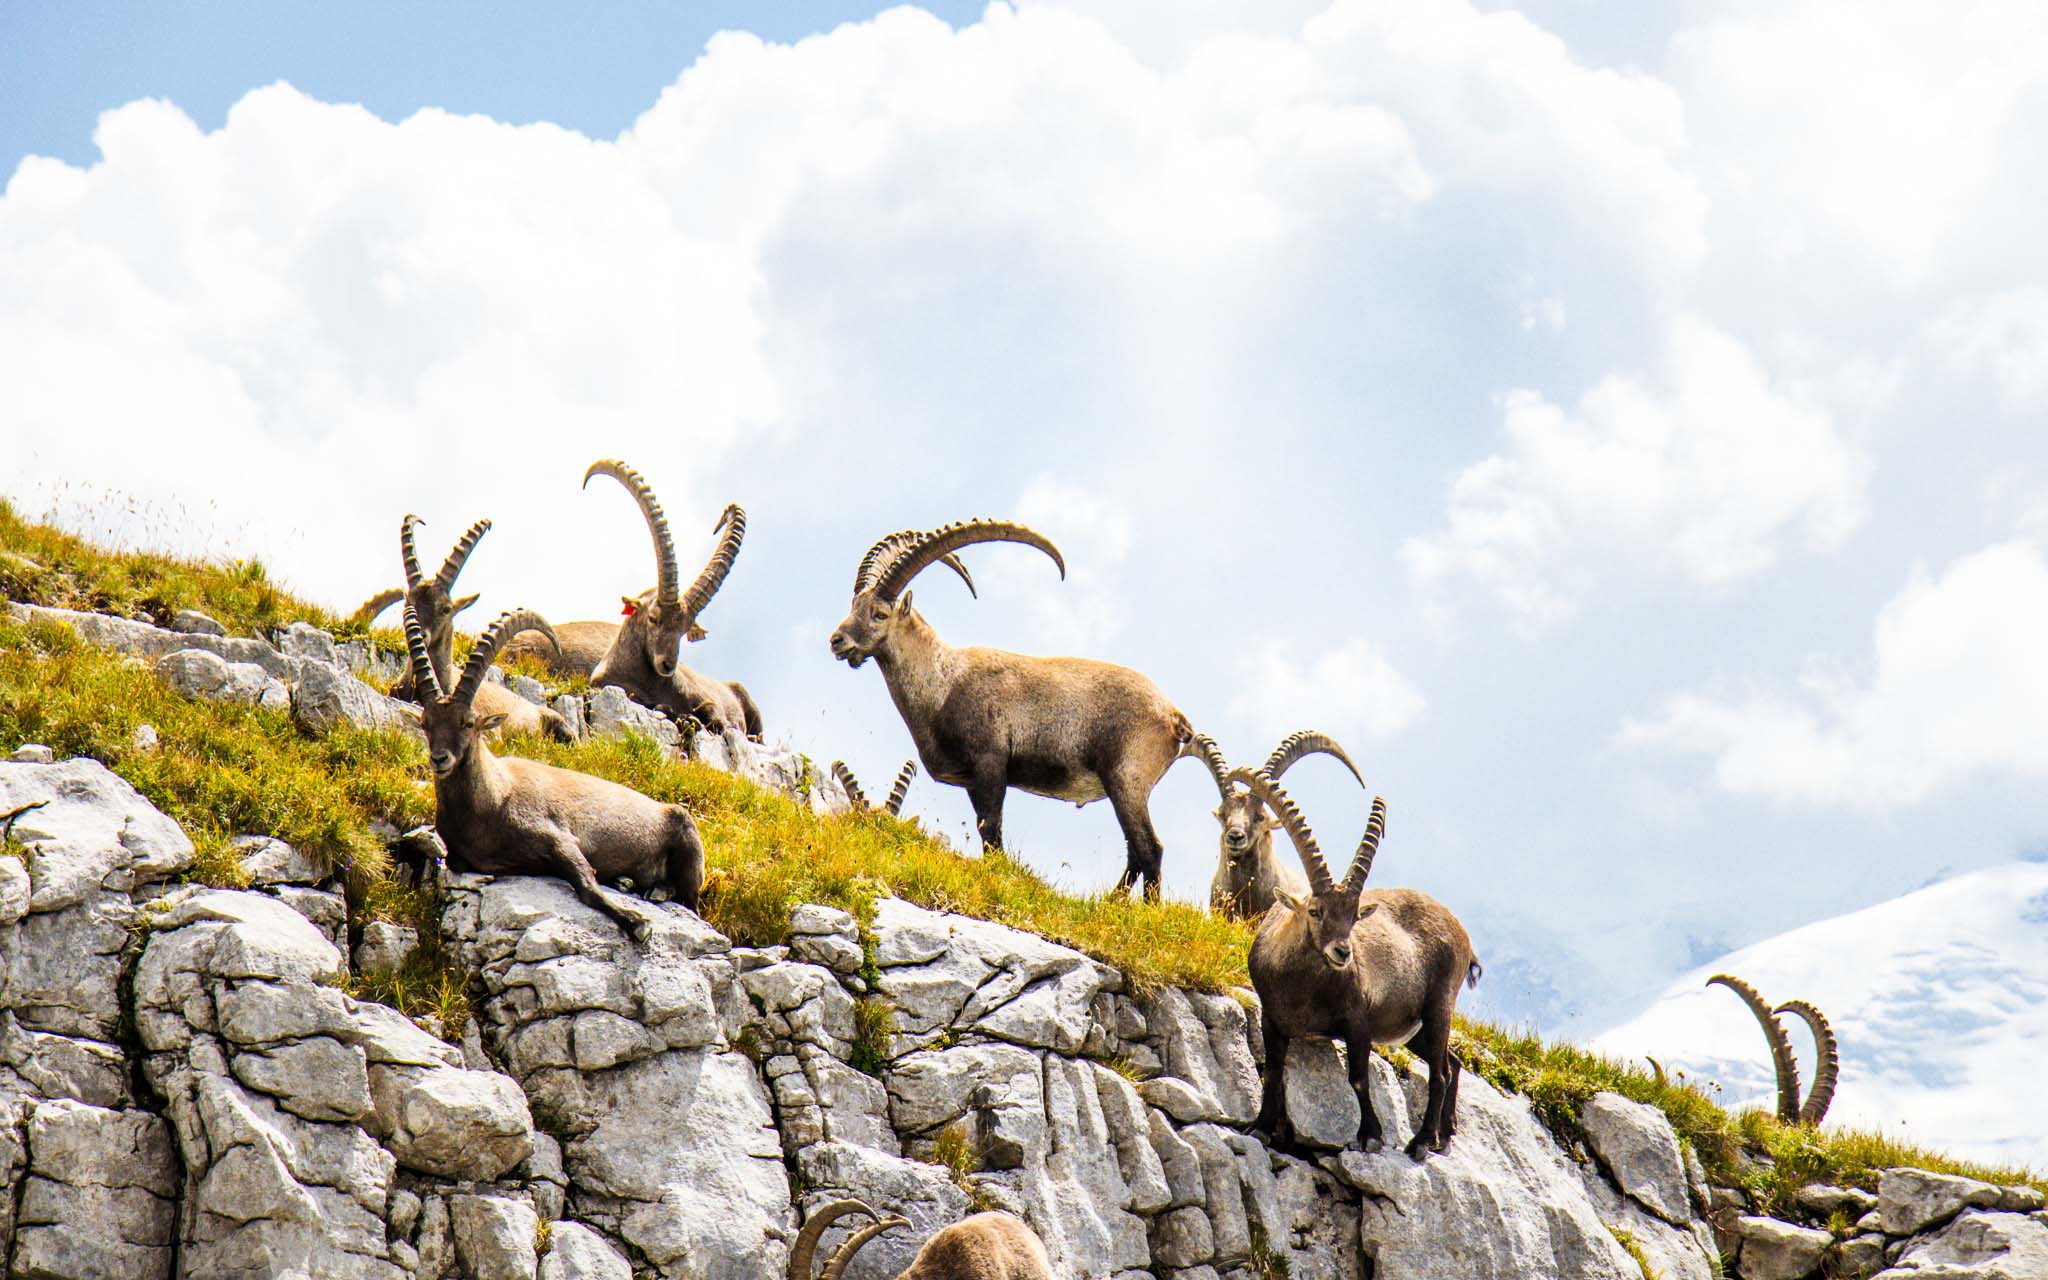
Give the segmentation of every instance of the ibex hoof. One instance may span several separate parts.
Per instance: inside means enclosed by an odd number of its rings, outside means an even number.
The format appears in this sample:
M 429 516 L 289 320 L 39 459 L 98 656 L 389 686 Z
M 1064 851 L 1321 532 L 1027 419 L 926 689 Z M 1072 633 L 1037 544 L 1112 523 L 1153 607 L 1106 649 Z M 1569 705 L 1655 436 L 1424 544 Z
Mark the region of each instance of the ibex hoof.
M 1430 1142 L 1427 1136 L 1418 1134 L 1405 1148 L 1406 1152 L 1411 1159 L 1419 1163 L 1425 1160 L 1431 1148 Z
M 1375 1154 L 1381 1151 L 1385 1145 L 1379 1137 L 1365 1138 L 1361 1143 L 1361 1149 L 1368 1154 Z

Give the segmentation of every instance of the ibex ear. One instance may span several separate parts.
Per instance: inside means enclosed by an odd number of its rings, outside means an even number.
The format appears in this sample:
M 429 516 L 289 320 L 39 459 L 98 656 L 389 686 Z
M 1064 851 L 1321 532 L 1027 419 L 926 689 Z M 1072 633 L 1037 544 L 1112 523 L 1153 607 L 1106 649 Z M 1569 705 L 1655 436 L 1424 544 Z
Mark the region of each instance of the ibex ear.
M 906 589 L 897 600 L 897 609 L 901 611 L 907 611 L 911 608 L 912 602 L 912 592 Z
M 1294 894 L 1284 887 L 1276 886 L 1274 891 L 1277 900 L 1283 905 L 1294 910 L 1304 910 L 1308 904 L 1308 899 Z
M 1362 921 L 1374 914 L 1379 908 L 1380 904 L 1376 902 L 1363 905 L 1358 912 L 1356 918 L 1358 921 Z
M 692 642 L 701 641 L 707 637 L 708 631 L 699 624 L 692 622 L 685 632 L 685 640 Z
M 475 604 L 480 598 L 478 594 L 472 594 L 467 596 L 458 598 L 452 602 L 452 612 L 458 613 L 467 609 Z
M 494 731 L 505 723 L 508 718 L 508 713 L 500 713 L 488 714 L 479 718 L 476 724 L 477 731 L 481 734 L 487 734 Z

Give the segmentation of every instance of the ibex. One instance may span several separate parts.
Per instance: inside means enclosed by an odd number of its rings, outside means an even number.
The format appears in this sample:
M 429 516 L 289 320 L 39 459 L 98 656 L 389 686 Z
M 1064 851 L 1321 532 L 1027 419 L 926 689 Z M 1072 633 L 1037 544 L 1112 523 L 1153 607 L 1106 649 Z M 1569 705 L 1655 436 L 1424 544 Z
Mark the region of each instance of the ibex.
M 1297 898 L 1305 896 L 1309 888 L 1301 873 L 1276 856 L 1271 835 L 1277 824 L 1257 795 L 1232 783 L 1220 751 L 1212 739 L 1198 735 L 1193 743 L 1196 754 L 1207 764 L 1219 789 L 1222 804 L 1213 812 L 1221 825 L 1219 860 L 1211 885 L 1211 909 L 1242 920 L 1256 917 L 1271 907 L 1282 887 Z M 1318 752 L 1336 758 L 1364 786 L 1362 777 L 1342 747 L 1327 735 L 1303 729 L 1284 739 L 1268 758 L 1261 770 L 1278 781 L 1295 762 Z
M 1040 1238 L 1020 1219 L 1002 1212 L 981 1212 L 941 1229 L 925 1242 L 909 1266 L 895 1280 L 1055 1280 L 1050 1259 Z M 831 1255 L 819 1280 L 839 1280 L 860 1250 L 879 1233 L 911 1225 L 907 1219 L 894 1215 L 884 1218 L 860 1200 L 844 1199 L 821 1206 L 803 1226 L 790 1255 L 787 1280 L 814 1280 L 812 1272 L 817 1245 L 826 1229 L 850 1212 L 863 1214 L 874 1220 L 849 1235 Z
M 1277 813 L 1307 872 L 1311 892 L 1304 898 L 1283 891 L 1260 925 L 1249 956 L 1249 970 L 1261 1002 L 1266 1069 L 1262 1105 L 1254 1126 L 1285 1148 L 1294 1145 L 1293 1129 L 1285 1108 L 1286 1043 L 1297 1036 L 1325 1036 L 1345 1041 L 1350 1082 L 1362 1110 L 1358 1140 L 1366 1147 L 1381 1140 L 1382 1126 L 1370 1099 L 1371 1046 L 1408 1043 L 1429 1067 L 1428 1101 L 1422 1123 L 1406 1151 L 1416 1161 L 1443 1149 L 1454 1133 L 1457 1086 L 1462 1064 L 1449 1045 L 1460 984 L 1476 985 L 1482 972 L 1464 927 L 1445 906 L 1414 889 L 1363 890 L 1385 828 L 1385 802 L 1376 796 L 1365 832 L 1343 881 L 1335 881 L 1298 808 L 1270 776 L 1242 769 L 1231 773 Z
M 438 573 L 429 580 L 420 570 L 412 527 L 423 522 L 417 515 L 407 514 L 401 523 L 401 553 L 407 589 L 382 592 L 366 601 L 355 617 L 367 625 L 384 608 L 400 600 L 408 600 L 426 630 L 431 661 L 444 686 L 452 681 L 454 617 L 474 604 L 478 596 L 453 597 L 452 588 L 474 547 L 493 524 L 487 519 L 475 522 L 454 546 Z M 477 691 L 478 714 L 503 717 L 495 738 L 521 733 L 543 733 L 564 742 L 574 740 L 566 718 L 550 708 L 538 706 L 502 687 L 487 683 Z M 395 696 L 421 701 L 409 668 L 392 691 Z M 529 629 L 553 644 L 554 632 L 543 622 Z
M 1771 1051 L 1778 1089 L 1777 1117 L 1782 1123 L 1818 1126 L 1824 1118 L 1837 1087 L 1840 1067 L 1837 1041 L 1830 1025 L 1817 1007 L 1804 1000 L 1789 1001 L 1773 1009 L 1750 984 L 1729 974 L 1716 974 L 1705 985 L 1724 985 L 1741 998 L 1763 1028 Z M 1789 1038 L 1777 1015 L 1790 1012 L 1806 1023 L 1816 1042 L 1816 1071 L 1813 1086 L 1802 1103 L 1798 1066 Z
M 930 777 L 968 790 L 985 847 L 1002 847 L 1002 808 L 1009 787 L 1082 805 L 1108 797 L 1127 843 L 1127 864 L 1118 886 L 1125 891 L 1143 878 L 1149 897 L 1159 894 L 1162 850 L 1147 809 L 1151 790 L 1194 736 L 1188 720 L 1148 678 L 1127 668 L 1089 659 L 1032 657 L 984 647 L 952 648 L 913 607 L 908 585 L 921 570 L 966 546 L 994 540 L 1019 543 L 1041 549 L 1065 574 L 1062 556 L 1048 539 L 1018 523 L 977 519 L 922 533 L 889 535 L 870 548 L 857 569 L 850 612 L 829 637 L 832 654 L 856 669 L 873 656 Z
M 607 899 L 598 882 L 623 879 L 656 888 L 695 911 L 703 876 L 703 848 L 691 816 L 682 806 L 662 803 L 608 780 L 518 757 L 496 758 L 484 741 L 499 717 L 476 712 L 474 702 L 502 637 L 538 620 L 521 610 L 504 614 L 481 635 L 452 693 L 445 692 L 429 656 L 425 630 L 408 601 L 405 628 L 412 676 L 418 689 L 436 797 L 435 827 L 452 860 L 469 869 L 493 875 L 549 875 L 568 880 L 580 900 L 615 920 L 637 939 L 646 940 L 652 923 Z
M 852 805 L 856 810 L 871 811 L 876 807 L 869 802 L 856 777 L 843 761 L 835 760 L 830 770 L 844 788 Z M 906 761 L 900 770 L 889 795 L 881 809 L 892 817 L 899 815 L 910 784 L 918 771 L 915 761 Z

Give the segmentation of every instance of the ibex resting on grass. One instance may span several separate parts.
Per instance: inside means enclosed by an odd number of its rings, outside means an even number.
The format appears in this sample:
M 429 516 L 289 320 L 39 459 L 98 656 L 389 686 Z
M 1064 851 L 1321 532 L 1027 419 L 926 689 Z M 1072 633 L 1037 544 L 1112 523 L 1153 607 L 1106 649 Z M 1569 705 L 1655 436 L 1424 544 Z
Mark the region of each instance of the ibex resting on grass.
M 1214 814 L 1221 826 L 1218 864 L 1211 886 L 1211 909 L 1239 919 L 1255 918 L 1273 905 L 1281 888 L 1299 899 L 1307 894 L 1308 886 L 1300 871 L 1274 854 L 1272 834 L 1278 824 L 1256 794 L 1233 783 L 1219 749 L 1211 739 L 1198 735 L 1193 743 L 1196 753 L 1208 766 L 1219 789 L 1221 802 Z M 1304 730 L 1290 735 L 1271 753 L 1261 771 L 1278 781 L 1293 764 L 1313 753 L 1334 756 L 1364 786 L 1360 773 L 1341 746 L 1326 734 Z
M 1838 1084 L 1840 1064 L 1837 1040 L 1828 1021 L 1816 1006 L 1804 1000 L 1790 1001 L 1773 1008 L 1750 984 L 1729 974 L 1715 974 L 1706 985 L 1724 985 L 1736 994 L 1751 1011 L 1763 1029 L 1770 1046 L 1778 1089 L 1777 1117 L 1782 1123 L 1818 1126 L 1824 1118 Z M 1806 1023 L 1816 1042 L 1816 1072 L 1812 1088 L 1802 1103 L 1798 1066 L 1789 1037 L 1777 1015 L 1790 1012 Z
M 829 637 L 832 654 L 855 668 L 874 657 L 929 776 L 968 790 L 984 846 L 1002 847 L 1002 808 L 1008 787 L 1081 805 L 1108 797 L 1127 841 L 1127 863 L 1120 890 L 1145 880 L 1149 897 L 1159 893 L 1162 849 L 1148 813 L 1150 791 L 1194 736 L 1188 721 L 1148 678 L 1130 669 L 1089 659 L 1032 657 L 984 647 L 952 648 L 913 607 L 908 585 L 920 571 L 969 545 L 992 541 L 1017 542 L 1040 549 L 1064 572 L 1064 561 L 1051 541 L 1020 524 L 979 519 L 923 533 L 889 535 L 870 548 L 857 571 L 850 612 Z
M 909 1266 L 895 1280 L 1055 1280 L 1050 1259 L 1040 1238 L 1020 1219 L 1002 1212 L 981 1212 L 941 1229 L 926 1241 Z M 823 1205 L 805 1222 L 790 1255 L 787 1280 L 839 1280 L 859 1251 L 874 1237 L 886 1231 L 912 1225 L 901 1216 L 882 1217 L 862 1201 L 849 1199 Z M 821 1277 L 811 1274 L 818 1242 L 827 1228 L 849 1213 L 861 1213 L 874 1220 L 848 1236 L 828 1260 Z
M 1456 1094 L 1462 1065 L 1449 1043 L 1460 984 L 1476 984 L 1482 974 L 1467 933 L 1451 911 L 1429 896 L 1411 889 L 1364 890 L 1385 825 L 1385 802 L 1377 797 L 1365 832 L 1343 881 L 1335 880 L 1297 807 L 1269 776 L 1241 769 L 1231 773 L 1278 814 L 1307 872 L 1311 892 L 1305 899 L 1282 891 L 1277 905 L 1264 916 L 1250 952 L 1249 970 L 1261 1002 L 1266 1068 L 1262 1106 L 1254 1125 L 1284 1147 L 1295 1145 L 1285 1100 L 1286 1042 L 1309 1034 L 1344 1040 L 1350 1079 L 1362 1113 L 1358 1141 L 1368 1148 L 1381 1140 L 1382 1126 L 1370 1099 L 1371 1046 L 1408 1043 L 1429 1067 L 1428 1101 L 1420 1128 L 1405 1150 L 1415 1160 L 1442 1149 L 1454 1133 Z
M 610 917 L 642 941 L 652 928 L 649 920 L 612 902 L 598 883 L 623 879 L 658 889 L 695 911 L 703 875 L 703 849 L 692 818 L 681 805 L 664 804 L 609 780 L 519 757 L 496 758 L 484 741 L 499 717 L 477 712 L 473 704 L 501 638 L 533 619 L 522 611 L 506 612 L 480 637 L 452 693 L 445 692 L 430 660 L 424 628 L 408 602 L 405 625 L 412 674 L 418 690 L 436 797 L 435 826 L 454 863 L 490 875 L 548 875 L 568 880 L 581 901 Z

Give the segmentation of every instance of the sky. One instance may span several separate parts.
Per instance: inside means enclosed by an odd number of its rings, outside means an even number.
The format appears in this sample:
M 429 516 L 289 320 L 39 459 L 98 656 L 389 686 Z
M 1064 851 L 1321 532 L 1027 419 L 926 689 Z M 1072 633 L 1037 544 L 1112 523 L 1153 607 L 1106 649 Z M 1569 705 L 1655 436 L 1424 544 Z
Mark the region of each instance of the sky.
M 295 588 L 342 608 L 393 582 L 398 517 L 416 510 L 439 546 L 482 515 L 497 522 L 463 579 L 489 605 L 605 619 L 653 577 L 647 536 L 622 490 L 577 482 L 593 458 L 624 457 L 653 482 L 697 564 L 724 502 L 747 507 L 748 543 L 686 661 L 751 688 L 775 737 L 883 785 L 911 747 L 876 671 L 834 664 L 825 648 L 863 550 L 883 533 L 981 515 L 1025 519 L 1062 546 L 1069 576 L 1022 547 L 971 548 L 979 602 L 943 573 L 919 580 L 915 602 L 948 641 L 1116 660 L 1144 670 L 1234 760 L 1255 763 L 1293 728 L 1336 734 L 1391 810 L 1375 880 L 1434 892 L 1465 919 L 1489 974 L 1468 1007 L 1550 1028 L 1616 1023 L 1712 956 L 1963 873 L 2048 857 L 2039 793 L 2047 769 L 2048 259 L 2035 226 L 2048 182 L 2048 9 L 1987 1 L 1505 5 L 1440 0 L 1239 5 L 1076 2 L 987 7 L 612 6 L 596 17 L 554 6 L 355 7 L 346 18 L 279 6 L 0 8 L 0 492 L 24 510 L 122 544 L 260 558 Z M 1011 793 L 1007 833 L 1024 858 L 1074 888 L 1106 886 L 1124 862 L 1113 815 Z M 1214 785 L 1187 761 L 1153 795 L 1172 893 L 1202 899 L 1215 861 Z M 1371 800 L 1336 764 L 1309 760 L 1288 781 L 1327 846 L 1355 841 Z M 966 796 L 924 779 L 907 810 L 965 840 Z

